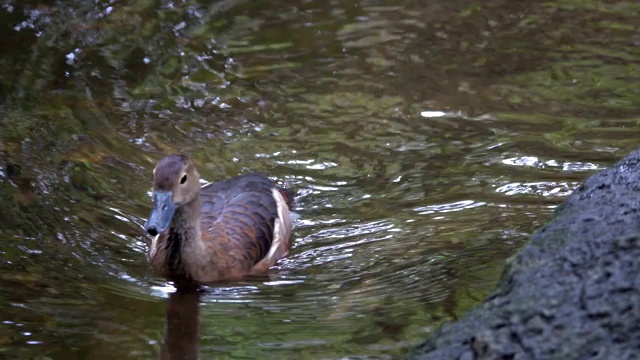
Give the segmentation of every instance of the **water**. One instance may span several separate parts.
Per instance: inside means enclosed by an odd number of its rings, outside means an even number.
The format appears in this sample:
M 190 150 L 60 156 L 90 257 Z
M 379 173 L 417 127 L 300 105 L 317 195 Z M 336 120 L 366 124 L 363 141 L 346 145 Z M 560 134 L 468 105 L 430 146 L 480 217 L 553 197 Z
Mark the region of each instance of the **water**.
M 1 4 L 0 113 L 0 358 L 148 359 L 161 357 L 168 320 L 168 349 L 199 347 L 200 357 L 297 359 L 398 358 L 445 321 L 454 320 L 481 301 L 495 285 L 505 259 L 515 253 L 536 229 L 550 220 L 555 207 L 587 176 L 606 167 L 636 147 L 640 118 L 638 90 L 640 39 L 635 29 L 640 6 L 634 2 L 396 1 L 184 1 L 146 2 L 74 1 L 60 4 L 3 0 Z M 173 287 L 151 275 L 145 258 L 148 240 L 141 228 L 150 209 L 150 173 L 157 159 L 175 150 L 191 155 L 205 180 L 216 181 L 253 169 L 295 189 L 298 218 L 292 255 L 277 264 L 268 280 L 235 282 L 207 288 L 202 294 L 173 294 Z M 184 323 L 176 322 L 175 312 L 185 314 Z

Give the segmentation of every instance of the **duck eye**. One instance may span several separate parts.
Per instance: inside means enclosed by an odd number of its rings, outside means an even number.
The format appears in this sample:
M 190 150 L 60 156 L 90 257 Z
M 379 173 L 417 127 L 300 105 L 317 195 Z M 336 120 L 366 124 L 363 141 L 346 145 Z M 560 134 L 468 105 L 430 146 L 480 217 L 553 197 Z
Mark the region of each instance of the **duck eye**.
M 184 175 L 183 176 L 180 181 L 180 184 L 184 184 L 187 180 L 187 176 L 186 174 Z

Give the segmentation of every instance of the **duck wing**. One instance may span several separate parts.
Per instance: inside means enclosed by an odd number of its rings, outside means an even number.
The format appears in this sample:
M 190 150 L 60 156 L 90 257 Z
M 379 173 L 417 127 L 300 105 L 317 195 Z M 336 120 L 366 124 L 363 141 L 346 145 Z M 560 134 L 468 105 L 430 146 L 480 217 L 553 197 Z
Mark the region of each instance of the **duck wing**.
M 263 175 L 254 173 L 240 176 L 204 186 L 201 191 L 202 208 L 200 221 L 203 242 L 217 250 L 218 257 L 226 257 L 225 262 L 240 265 L 244 268 L 250 268 L 262 260 L 271 257 L 279 257 L 281 251 L 276 251 L 285 241 L 287 246 L 292 227 L 289 212 L 291 197 L 286 190 L 278 188 L 269 178 Z

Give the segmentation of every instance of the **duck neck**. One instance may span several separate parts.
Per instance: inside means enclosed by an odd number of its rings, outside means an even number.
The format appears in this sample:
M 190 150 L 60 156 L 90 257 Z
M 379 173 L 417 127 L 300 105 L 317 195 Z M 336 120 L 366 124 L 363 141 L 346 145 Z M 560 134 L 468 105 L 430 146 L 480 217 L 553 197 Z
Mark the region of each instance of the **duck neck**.
M 175 210 L 170 227 L 169 234 L 178 237 L 181 242 L 198 241 L 200 240 L 200 228 L 199 224 L 201 201 L 199 195 L 195 199 L 188 203 L 181 205 Z
M 189 203 L 179 206 L 174 213 L 168 234 L 167 243 L 168 252 L 167 260 L 172 271 L 184 274 L 187 279 L 191 277 L 190 265 L 187 261 L 200 253 L 198 250 L 201 246 L 200 216 L 201 202 L 199 194 Z

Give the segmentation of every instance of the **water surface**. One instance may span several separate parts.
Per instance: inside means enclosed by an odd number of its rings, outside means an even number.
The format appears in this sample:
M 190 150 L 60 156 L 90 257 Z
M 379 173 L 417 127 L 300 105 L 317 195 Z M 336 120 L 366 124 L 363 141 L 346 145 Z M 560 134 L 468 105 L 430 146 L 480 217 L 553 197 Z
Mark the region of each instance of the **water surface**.
M 481 301 L 496 285 L 504 260 L 516 252 L 536 229 L 550 220 L 555 207 L 587 176 L 606 167 L 636 147 L 640 118 L 638 90 L 640 49 L 636 23 L 640 6 L 633 1 L 593 2 L 458 1 L 324 0 L 261 1 L 68 2 L 0 1 L 0 70 L 0 358 L 158 359 L 165 339 L 166 309 L 196 316 L 185 319 L 187 328 L 199 321 L 199 357 L 297 359 L 398 358 L 445 321 L 454 320 Z M 236 282 L 206 289 L 200 297 L 172 296 L 172 286 L 151 275 L 146 260 L 147 238 L 141 229 L 150 209 L 150 174 L 157 159 L 176 150 L 191 155 L 205 180 L 214 181 L 250 171 L 265 172 L 278 183 L 295 188 L 297 220 L 292 255 L 278 263 L 268 280 Z M 191 332 L 170 333 L 170 344 L 195 345 Z

